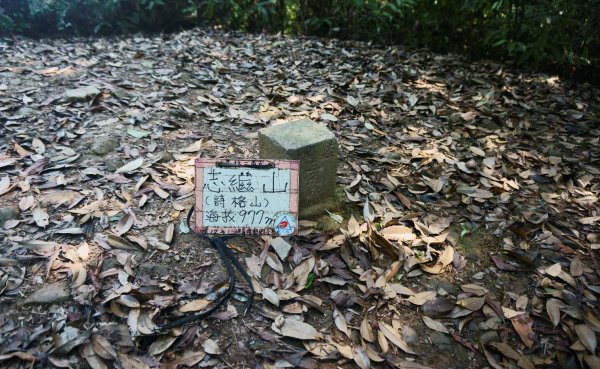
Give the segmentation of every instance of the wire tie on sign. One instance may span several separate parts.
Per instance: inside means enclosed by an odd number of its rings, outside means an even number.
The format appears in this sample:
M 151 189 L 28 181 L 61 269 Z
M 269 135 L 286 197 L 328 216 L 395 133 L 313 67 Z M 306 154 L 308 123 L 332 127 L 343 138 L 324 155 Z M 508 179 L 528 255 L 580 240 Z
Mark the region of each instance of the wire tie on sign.
M 275 164 L 273 163 L 257 164 L 245 164 L 233 162 L 225 161 L 227 162 L 218 162 L 217 161 L 216 166 L 220 168 L 241 168 L 262 169 L 271 169 L 275 168 Z

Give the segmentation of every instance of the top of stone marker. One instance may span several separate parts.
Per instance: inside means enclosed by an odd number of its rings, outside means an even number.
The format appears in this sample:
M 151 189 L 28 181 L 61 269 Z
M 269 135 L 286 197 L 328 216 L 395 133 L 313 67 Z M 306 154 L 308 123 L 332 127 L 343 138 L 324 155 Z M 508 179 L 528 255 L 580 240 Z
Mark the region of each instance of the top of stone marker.
M 297 149 L 319 143 L 331 139 L 335 139 L 335 135 L 324 126 L 317 123 L 309 119 L 303 119 L 301 120 L 289 122 L 261 129 L 259 133 L 268 137 L 273 141 L 289 150 Z

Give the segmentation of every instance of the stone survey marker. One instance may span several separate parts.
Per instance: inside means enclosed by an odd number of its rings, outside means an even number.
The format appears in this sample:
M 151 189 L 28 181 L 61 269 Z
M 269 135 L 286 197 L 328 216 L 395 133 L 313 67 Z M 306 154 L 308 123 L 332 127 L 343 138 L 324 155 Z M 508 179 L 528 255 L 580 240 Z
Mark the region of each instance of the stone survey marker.
M 273 235 L 284 236 L 297 234 L 298 205 L 298 174 L 299 162 L 288 160 L 233 160 L 200 158 L 195 161 L 196 177 L 196 199 L 195 222 L 196 231 L 205 234 L 215 234 Z
M 339 152 L 338 145 L 335 135 L 324 126 L 307 119 L 303 119 L 266 128 L 260 130 L 258 136 L 259 154 L 262 159 L 287 159 L 300 161 L 300 185 L 299 189 L 300 203 L 300 216 L 310 217 L 318 215 L 331 206 L 335 198 L 337 166 Z

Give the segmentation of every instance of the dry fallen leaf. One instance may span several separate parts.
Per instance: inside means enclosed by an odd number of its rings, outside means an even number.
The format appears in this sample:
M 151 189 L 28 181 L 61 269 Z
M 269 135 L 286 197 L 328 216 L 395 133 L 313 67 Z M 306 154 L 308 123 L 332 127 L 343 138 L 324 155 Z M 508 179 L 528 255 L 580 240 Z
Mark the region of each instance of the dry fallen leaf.
M 346 334 L 346 336 L 350 337 L 350 334 L 347 327 L 346 321 L 344 317 L 339 311 L 337 308 L 334 308 L 333 314 L 333 318 L 336 326 L 340 331 Z
M 445 267 L 451 264 L 454 258 L 454 250 L 451 246 L 447 246 L 443 251 L 434 265 L 430 267 L 423 264 L 419 264 L 420 268 L 424 271 L 431 274 L 439 274 L 443 271 Z
M 520 354 L 507 344 L 500 342 L 493 342 L 489 344 L 489 345 L 493 347 L 501 353 L 506 357 L 513 360 L 518 361 L 521 356 L 521 354 Z
M 546 301 L 546 310 L 549 316 L 552 323 L 556 328 L 560 322 L 561 318 L 560 307 L 562 304 L 559 300 L 552 298 L 551 298 Z
M 106 369 L 108 368 L 104 361 L 99 356 L 94 353 L 94 349 L 92 348 L 92 344 L 88 343 L 82 347 L 82 354 L 89 366 L 93 369 Z
M 117 356 L 116 351 L 112 345 L 107 338 L 100 334 L 93 334 L 92 337 L 91 342 L 93 350 L 96 354 L 104 359 L 110 360 L 114 360 Z
M 10 187 L 10 177 L 8 176 L 3 176 L 0 180 L 0 196 L 1 196 L 9 191 Z
M 366 352 L 362 347 L 358 345 L 354 345 L 352 349 L 352 355 L 355 362 L 361 369 L 368 369 L 371 367 L 370 360 Z
M 202 346 L 205 352 L 212 355 L 220 355 L 222 352 L 218 344 L 214 340 L 210 339 L 206 339 L 202 344 Z
M 194 312 L 202 310 L 207 306 L 211 303 L 210 302 L 204 299 L 197 299 L 192 301 L 185 304 L 178 309 L 181 313 Z
M 521 339 L 525 344 L 528 348 L 532 348 L 535 343 L 535 334 L 532 327 L 533 325 L 533 319 L 527 314 L 521 314 L 511 319 L 511 322 L 515 330 Z
M 431 317 L 423 316 L 422 318 L 426 326 L 433 330 L 444 333 L 449 333 L 448 329 L 440 322 L 430 318 Z
M 134 219 L 128 211 L 119 221 L 115 229 L 115 235 L 120 236 L 128 232 L 132 226 L 134 222 Z
M 129 173 L 134 171 L 138 169 L 142 166 L 144 162 L 144 158 L 140 156 L 136 158 L 117 169 L 115 173 Z
M 22 210 L 20 211 L 25 211 L 32 207 L 34 205 L 35 201 L 34 197 L 31 195 L 24 197 L 19 201 L 19 208 Z
M 472 311 L 476 311 L 482 308 L 485 303 L 485 298 L 483 297 L 472 297 L 468 298 L 465 298 L 457 301 L 456 303 L 457 305 L 470 310 Z
M 404 341 L 396 329 L 382 322 L 379 322 L 379 328 L 385 337 L 396 346 L 405 352 L 409 354 L 417 354 L 413 350 L 409 348 L 408 344 Z
M 281 237 L 278 237 L 274 238 L 270 241 L 270 245 L 275 251 L 281 260 L 285 260 L 287 257 L 292 247 L 289 243 L 282 238 Z
M 262 265 L 263 265 L 261 261 L 256 255 L 252 255 L 251 257 L 244 258 L 250 275 L 255 277 L 260 279 L 261 275 Z
M 266 287 L 262 289 L 263 298 L 264 298 L 272 304 L 278 307 L 280 303 L 280 299 L 277 293 L 271 289 Z
M 266 261 L 267 265 L 268 265 L 275 270 L 281 273 L 283 273 L 283 266 L 281 262 L 276 255 L 270 252 L 267 253 Z
M 588 365 L 590 369 L 600 369 L 600 358 L 596 356 L 589 355 L 585 355 L 584 358 L 584 362 Z
M 82 285 L 86 282 L 85 281 L 87 277 L 87 271 L 85 267 L 85 266 L 80 263 L 75 263 L 71 265 L 71 269 L 72 277 L 71 286 L 72 288 L 76 288 Z
M 597 343 L 597 339 L 594 331 L 588 326 L 584 324 L 575 325 L 575 331 L 579 339 L 589 352 L 594 354 L 596 347 Z
M 325 358 L 330 357 L 338 353 L 338 350 L 334 344 L 328 343 L 323 343 L 316 341 L 303 341 L 303 346 L 304 344 L 305 349 L 315 356 Z
M 362 320 L 362 322 L 360 328 L 360 332 L 363 339 L 369 342 L 374 342 L 375 338 L 374 337 L 373 331 L 366 317 Z
M 437 295 L 436 291 L 425 291 L 413 295 L 408 298 L 407 301 L 411 302 L 411 303 L 419 306 L 424 304 L 428 301 L 433 299 Z
M 165 230 L 165 241 L 167 244 L 171 244 L 173 240 L 174 235 L 174 231 L 175 227 L 174 228 L 174 223 L 169 223 Z
M 36 153 L 41 155 L 45 153 L 46 149 L 45 145 L 44 144 L 41 140 L 37 138 L 33 138 L 32 142 L 31 144 Z
M 372 222 L 375 218 L 375 214 L 372 207 L 369 202 L 369 198 L 367 195 L 363 209 L 363 219 L 368 222 Z
M 471 121 L 475 119 L 476 118 L 476 114 L 474 112 L 470 111 L 469 112 L 461 113 L 460 114 L 461 117 L 466 121 Z M 483 156 L 485 156 L 484 154 Z
M 502 311 L 505 318 L 510 319 L 520 315 L 525 314 L 525 312 L 523 311 L 516 311 L 512 309 L 506 307 L 502 307 Z
M 384 334 L 381 330 L 378 330 L 377 333 L 377 340 L 378 344 L 381 349 L 382 353 L 385 354 L 389 351 L 389 345 L 387 340 Z
M 158 327 L 154 324 L 151 318 L 148 313 L 144 311 L 140 313 L 137 319 L 137 331 L 143 335 L 151 335 L 156 332 Z M 129 311 L 135 311 L 138 309 L 133 309 Z M 133 314 L 134 318 L 136 314 Z
M 570 265 L 570 272 L 571 276 L 576 277 L 583 275 L 583 266 L 581 260 L 579 256 L 576 256 L 572 261 Z
M 386 239 L 399 242 L 410 241 L 414 240 L 418 236 L 416 236 L 411 228 L 403 226 L 390 226 L 381 230 L 381 233 Z
M 169 197 L 169 193 L 160 187 L 161 186 L 152 186 L 153 191 L 161 198 L 163 199 L 167 199 Z
M 200 151 L 202 147 L 203 141 L 203 139 L 199 139 L 201 140 L 196 141 L 188 146 L 180 150 L 183 153 L 195 153 Z
M 135 246 L 140 244 L 137 243 L 133 244 L 125 239 L 116 235 L 110 234 L 108 235 L 107 236 L 107 243 L 114 248 L 118 249 L 134 251 L 144 251 L 143 247 L 139 246 Z
M 464 284 L 466 285 L 461 285 L 461 289 L 465 292 L 474 294 L 478 296 L 483 296 L 488 293 L 488 290 L 484 287 L 477 284 Z
M 179 355 L 175 355 L 172 359 L 169 360 L 164 363 L 164 369 L 176 369 L 182 366 L 186 367 L 191 367 L 197 364 L 203 360 L 206 355 L 203 351 L 195 351 L 187 350 Z
M 556 263 L 551 266 L 547 268 L 546 267 L 545 273 L 551 276 L 556 277 L 560 275 L 561 269 L 561 265 L 558 263 Z
M 173 336 L 167 335 L 163 335 L 153 342 L 148 349 L 148 353 L 151 355 L 159 355 L 169 349 L 178 338 Z
M 581 218 L 577 221 L 580 221 L 578 222 L 584 225 L 591 225 L 596 223 L 600 221 L 600 216 L 594 216 L 592 217 L 587 217 Z
M 34 220 L 36 224 L 40 227 L 46 227 L 49 223 L 49 217 L 47 212 L 43 209 L 39 207 L 37 207 L 33 210 L 32 215 Z
M 315 340 L 322 339 L 323 335 L 317 331 L 314 327 L 306 323 L 296 320 L 280 316 L 280 319 L 275 321 L 271 326 L 272 330 L 284 336 L 289 337 L 295 338 L 303 340 Z

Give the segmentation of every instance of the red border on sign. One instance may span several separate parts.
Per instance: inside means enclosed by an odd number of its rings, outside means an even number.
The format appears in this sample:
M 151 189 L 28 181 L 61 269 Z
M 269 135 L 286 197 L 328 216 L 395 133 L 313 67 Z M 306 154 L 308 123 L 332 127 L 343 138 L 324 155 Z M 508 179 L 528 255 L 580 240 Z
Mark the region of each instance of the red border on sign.
M 222 159 L 198 158 L 195 162 L 195 197 L 196 201 L 195 216 L 195 231 L 204 234 L 216 234 L 263 235 L 276 235 L 275 230 L 271 228 L 228 227 L 205 227 L 203 223 L 204 173 L 203 168 L 215 166 L 219 163 L 226 163 L 242 167 L 247 166 L 274 165 L 275 168 L 290 169 L 290 194 L 289 213 L 293 214 L 298 222 L 299 182 L 299 173 L 300 161 L 296 160 L 278 160 L 256 159 Z M 296 224 L 293 235 L 296 235 L 298 231 L 298 224 Z

